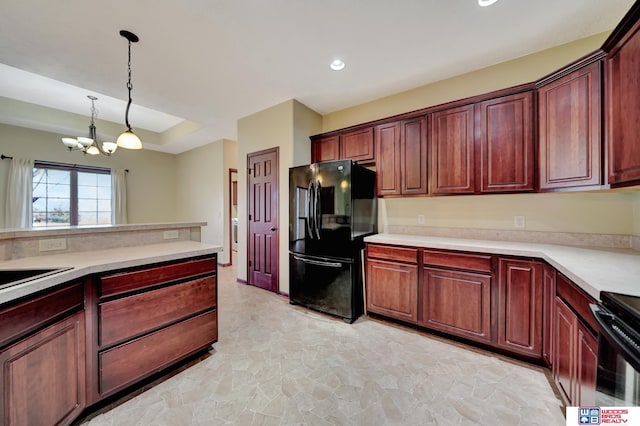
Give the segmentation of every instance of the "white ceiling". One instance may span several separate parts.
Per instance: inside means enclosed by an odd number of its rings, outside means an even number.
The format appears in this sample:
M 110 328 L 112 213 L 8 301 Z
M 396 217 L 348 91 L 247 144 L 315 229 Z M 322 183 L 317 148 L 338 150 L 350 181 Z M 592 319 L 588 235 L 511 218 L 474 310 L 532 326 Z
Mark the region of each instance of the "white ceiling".
M 612 29 L 632 5 L 633 0 L 502 0 L 488 8 L 479 7 L 476 0 L 112 0 L 108 1 L 88 0 L 0 0 L 0 65 L 0 97 L 17 100 L 89 116 L 88 93 L 98 97 L 99 118 L 122 124 L 127 93 L 127 41 L 118 34 L 122 28 L 138 34 L 140 42 L 132 45 L 133 101 L 130 119 L 132 126 L 160 133 L 185 119 L 195 131 L 170 133 L 176 135 L 151 148 L 175 154 L 223 138 L 236 140 L 236 120 L 292 98 L 323 114 L 331 112 Z M 337 57 L 347 62 L 345 70 L 332 72 L 328 64 Z M 0 122 L 13 122 L 7 115 L 4 107 Z

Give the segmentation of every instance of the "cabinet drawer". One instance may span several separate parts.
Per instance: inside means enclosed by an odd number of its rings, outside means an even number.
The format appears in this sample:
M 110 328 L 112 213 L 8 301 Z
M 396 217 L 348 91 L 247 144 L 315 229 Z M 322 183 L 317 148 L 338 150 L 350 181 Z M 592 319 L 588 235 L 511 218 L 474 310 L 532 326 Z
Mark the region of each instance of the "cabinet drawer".
M 594 330 L 598 330 L 598 326 L 588 304 L 595 303 L 594 299 L 584 293 L 565 277 L 558 272 L 556 286 L 557 296 L 561 298 L 577 315 L 582 321 Z
M 389 260 L 413 263 L 417 263 L 418 259 L 418 249 L 379 245 L 373 245 L 369 244 L 367 247 L 367 257 L 378 258 L 385 260 Z
M 424 265 L 429 265 L 461 269 L 490 273 L 492 269 L 492 259 L 491 255 L 484 255 L 450 252 L 427 250 L 423 250 L 423 257 Z
M 100 333 L 99 337 L 101 346 L 109 345 L 122 340 L 171 323 L 196 313 L 212 308 L 216 306 L 216 277 L 206 277 L 197 280 L 158 289 L 110 301 L 99 305 Z
M 44 325 L 50 320 L 54 318 L 77 309 L 81 309 L 84 305 L 84 289 L 82 283 L 77 283 L 49 293 L 31 300 L 0 310 L 0 347 L 19 337 L 23 336 L 32 331 Z
M 116 391 L 177 361 L 206 347 L 217 341 L 217 311 L 208 312 L 106 351 L 99 354 L 99 388 L 102 395 Z
M 100 280 L 100 296 L 106 296 L 115 295 L 132 290 L 141 289 L 161 283 L 183 278 L 214 272 L 217 266 L 215 257 L 205 259 L 193 260 L 172 264 L 142 269 L 140 270 L 123 272 L 101 277 Z

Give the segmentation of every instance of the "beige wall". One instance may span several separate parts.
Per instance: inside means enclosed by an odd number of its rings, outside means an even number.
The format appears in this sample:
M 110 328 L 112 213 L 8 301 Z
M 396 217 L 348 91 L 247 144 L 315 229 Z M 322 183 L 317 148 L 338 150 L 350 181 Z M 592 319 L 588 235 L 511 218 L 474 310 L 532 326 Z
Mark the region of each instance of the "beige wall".
M 599 48 L 609 34 L 607 32 L 596 35 L 523 57 L 426 85 L 367 103 L 338 111 L 323 116 L 323 132 L 334 130 L 431 106 L 521 84 L 532 82 Z
M 120 149 L 111 157 L 101 156 L 88 156 L 78 152 L 68 152 L 59 140 L 63 135 L 4 124 L 0 124 L 0 153 L 5 155 L 39 160 L 113 168 L 129 168 L 127 188 L 128 218 L 130 223 L 148 223 L 176 221 L 176 205 L 174 201 L 177 192 L 175 168 L 175 156 L 149 150 L 135 151 Z M 2 160 L 0 164 L 0 225 L 4 227 L 4 207 L 9 160 Z
M 295 100 L 290 100 L 244 118 L 238 121 L 238 194 L 239 199 L 238 212 L 239 220 L 238 251 L 238 279 L 247 280 L 247 221 L 247 202 L 246 197 L 247 173 L 246 168 L 247 154 L 275 147 L 279 147 L 279 215 L 278 219 L 279 239 L 279 291 L 289 293 L 288 242 L 288 169 L 293 166 L 308 163 L 310 159 L 309 135 L 321 132 L 321 116 Z
M 640 236 L 640 190 L 632 195 L 632 205 L 633 227 L 633 235 Z

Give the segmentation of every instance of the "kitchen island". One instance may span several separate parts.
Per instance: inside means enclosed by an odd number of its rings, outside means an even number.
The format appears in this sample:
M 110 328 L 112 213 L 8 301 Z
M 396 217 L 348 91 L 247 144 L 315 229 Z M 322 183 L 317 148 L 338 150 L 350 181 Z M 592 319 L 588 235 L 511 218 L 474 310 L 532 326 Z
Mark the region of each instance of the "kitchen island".
M 140 244 L 124 246 L 112 235 L 124 232 L 122 228 L 101 229 L 96 233 L 86 230 L 25 231 L 27 236 L 4 236 L 12 248 L 12 259 L 0 261 L 0 272 L 27 269 L 51 268 L 62 271 L 0 289 L 0 386 L 2 397 L 0 416 L 3 424 L 67 424 L 107 399 L 129 393 L 142 381 L 206 350 L 218 339 L 217 314 L 217 254 L 223 248 L 188 239 L 194 235 L 192 224 L 135 225 L 129 232 L 146 234 L 146 238 L 134 236 Z M 40 254 L 20 257 L 19 253 L 32 249 L 34 238 L 44 248 L 52 247 L 40 242 L 64 239 L 66 247 L 58 254 Z M 92 242 L 92 249 L 74 252 L 69 246 L 79 233 L 85 244 Z M 97 250 L 102 244 L 113 248 Z

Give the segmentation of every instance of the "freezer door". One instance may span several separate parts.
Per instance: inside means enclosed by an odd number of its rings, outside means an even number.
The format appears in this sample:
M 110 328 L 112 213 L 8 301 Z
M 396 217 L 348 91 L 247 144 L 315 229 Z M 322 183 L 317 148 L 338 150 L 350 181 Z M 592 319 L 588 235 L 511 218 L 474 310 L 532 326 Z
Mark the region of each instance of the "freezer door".
M 298 304 L 322 312 L 338 316 L 350 322 L 354 321 L 362 312 L 362 291 L 357 270 L 357 263 L 332 259 L 321 259 L 290 253 L 290 300 L 292 304 Z

